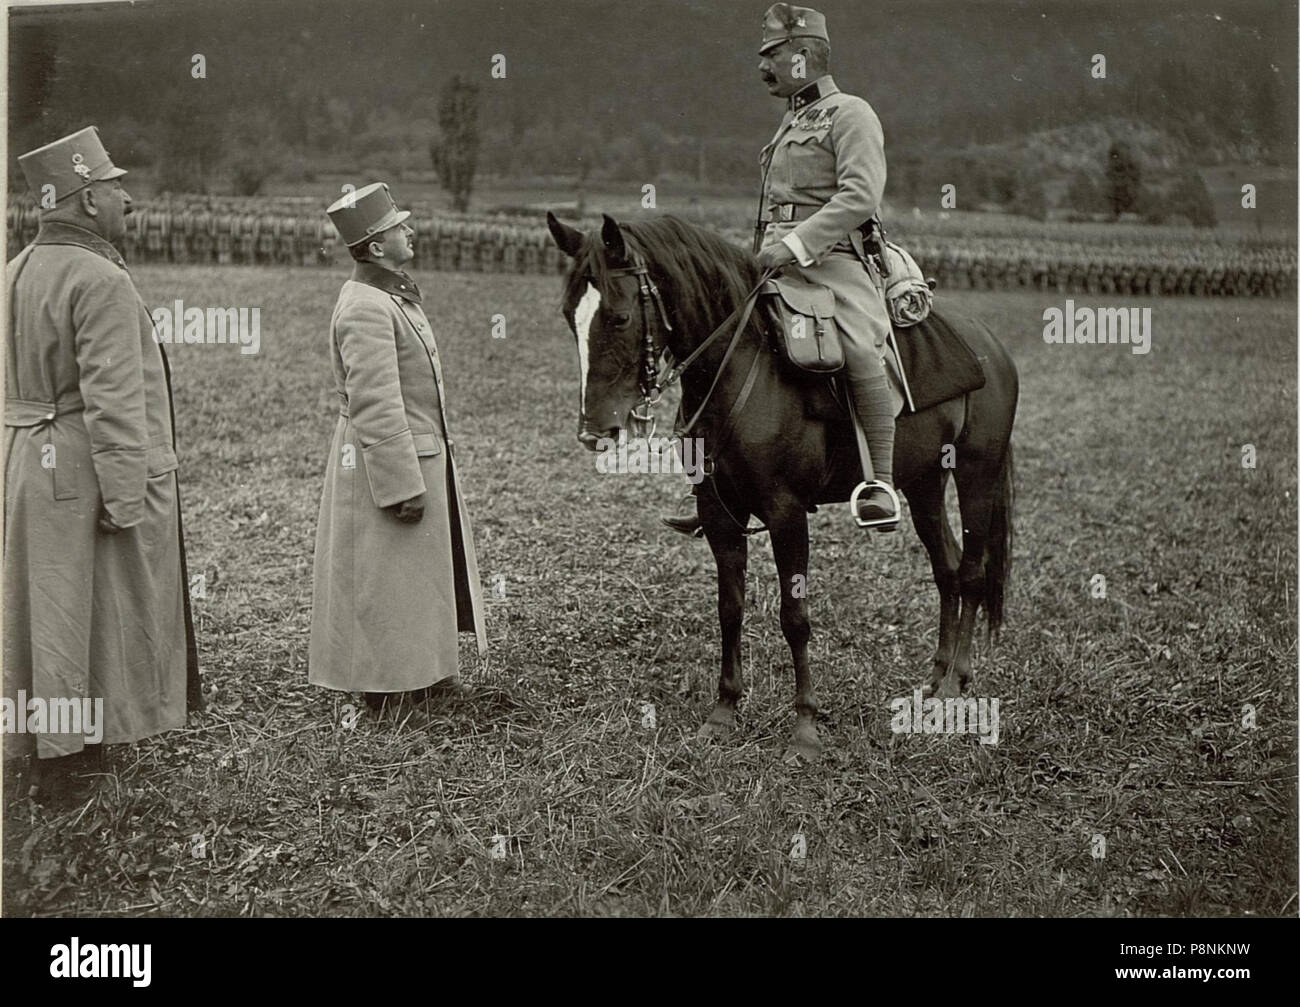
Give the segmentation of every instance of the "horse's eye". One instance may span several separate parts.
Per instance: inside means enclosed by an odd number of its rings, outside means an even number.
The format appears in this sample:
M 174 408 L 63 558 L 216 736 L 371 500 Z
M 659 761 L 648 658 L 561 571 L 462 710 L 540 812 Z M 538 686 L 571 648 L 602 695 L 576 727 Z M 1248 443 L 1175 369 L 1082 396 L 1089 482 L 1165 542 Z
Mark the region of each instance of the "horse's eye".
M 623 328 L 629 325 L 631 320 L 630 314 L 623 312 L 617 312 L 612 314 L 611 319 L 613 325 L 618 328 Z

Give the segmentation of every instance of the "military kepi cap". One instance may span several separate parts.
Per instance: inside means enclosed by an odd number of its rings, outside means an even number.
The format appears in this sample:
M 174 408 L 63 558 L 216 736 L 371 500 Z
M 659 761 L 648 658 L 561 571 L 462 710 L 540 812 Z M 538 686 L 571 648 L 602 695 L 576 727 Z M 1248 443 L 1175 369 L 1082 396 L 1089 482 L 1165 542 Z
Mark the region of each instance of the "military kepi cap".
M 126 171 L 114 165 L 102 144 L 95 126 L 86 127 L 19 156 L 18 162 L 32 193 L 40 199 L 44 185 L 53 185 L 56 203 L 88 186 L 91 182 L 113 179 L 126 175 Z
M 759 52 L 762 56 L 778 44 L 791 39 L 816 38 L 829 42 L 825 16 L 817 10 L 785 3 L 776 3 L 769 8 L 763 17 L 763 34 Z
M 390 194 L 388 184 L 376 181 L 344 195 L 327 209 L 327 213 L 345 244 L 350 247 L 368 240 L 407 219 L 410 215 L 410 211 L 399 211 Z

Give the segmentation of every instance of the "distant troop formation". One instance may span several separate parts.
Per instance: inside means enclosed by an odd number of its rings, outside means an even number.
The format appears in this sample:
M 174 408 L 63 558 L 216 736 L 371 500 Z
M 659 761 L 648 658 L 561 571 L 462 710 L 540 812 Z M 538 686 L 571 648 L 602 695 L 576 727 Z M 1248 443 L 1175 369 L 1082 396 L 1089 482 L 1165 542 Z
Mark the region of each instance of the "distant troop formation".
M 186 203 L 155 203 L 130 215 L 121 251 L 129 263 L 237 264 L 327 266 L 348 262 L 348 253 L 328 219 L 315 207 L 300 207 L 293 201 L 269 203 L 255 198 L 246 200 L 197 201 Z M 422 215 L 417 225 L 416 255 L 423 267 L 441 270 L 519 273 L 560 272 L 563 258 L 550 240 L 547 229 L 502 222 Z M 10 258 L 34 239 L 39 225 L 39 209 L 31 204 L 9 206 L 7 229 Z
M 1001 290 L 1020 288 L 1105 295 L 1294 297 L 1297 277 L 1295 249 L 1264 245 L 1218 246 L 1211 249 L 1090 246 L 1085 244 L 991 241 L 967 243 L 908 236 L 908 248 L 926 276 L 935 278 L 940 288 Z
M 1296 293 L 1297 265 L 1295 248 L 1259 242 L 1164 245 L 1049 241 L 1038 238 L 989 238 L 911 233 L 902 234 L 923 272 L 945 289 L 1033 289 L 1113 295 L 1285 297 Z M 121 251 L 129 263 L 258 264 L 325 266 L 344 264 L 348 255 L 326 217 L 300 200 L 225 197 L 213 200 L 155 204 L 129 216 Z M 434 270 L 518 273 L 558 273 L 566 263 L 544 227 L 505 218 L 436 217 L 424 209 L 416 226 L 416 263 Z M 34 202 L 10 204 L 6 228 L 10 259 L 35 238 L 40 216 Z M 739 244 L 748 243 L 748 235 L 737 231 L 729 235 Z

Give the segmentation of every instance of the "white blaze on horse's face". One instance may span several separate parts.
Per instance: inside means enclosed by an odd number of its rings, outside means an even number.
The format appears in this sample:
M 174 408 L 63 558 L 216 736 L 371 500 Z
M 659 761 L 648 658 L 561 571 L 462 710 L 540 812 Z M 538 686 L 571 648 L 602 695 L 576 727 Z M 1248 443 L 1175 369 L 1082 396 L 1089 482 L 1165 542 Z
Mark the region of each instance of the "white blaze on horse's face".
M 601 295 L 594 285 L 588 283 L 586 291 L 576 306 L 574 313 L 574 324 L 577 340 L 580 371 L 580 407 L 585 408 L 585 391 L 589 369 L 591 325 L 601 305 Z

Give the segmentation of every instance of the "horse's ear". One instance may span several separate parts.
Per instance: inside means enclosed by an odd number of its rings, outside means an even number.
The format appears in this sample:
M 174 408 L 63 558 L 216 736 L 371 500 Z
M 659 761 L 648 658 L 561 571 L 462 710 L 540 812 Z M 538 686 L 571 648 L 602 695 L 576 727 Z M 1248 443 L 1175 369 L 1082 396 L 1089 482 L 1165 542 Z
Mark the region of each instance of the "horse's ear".
M 552 212 L 548 211 L 547 216 L 548 227 L 558 247 L 570 257 L 576 256 L 581 247 L 583 239 L 582 232 L 559 221 Z
M 602 214 L 604 222 L 602 228 L 601 235 L 608 256 L 620 260 L 626 260 L 626 245 L 619 225 L 616 220 L 607 214 Z

